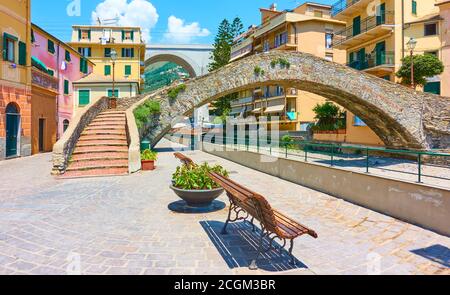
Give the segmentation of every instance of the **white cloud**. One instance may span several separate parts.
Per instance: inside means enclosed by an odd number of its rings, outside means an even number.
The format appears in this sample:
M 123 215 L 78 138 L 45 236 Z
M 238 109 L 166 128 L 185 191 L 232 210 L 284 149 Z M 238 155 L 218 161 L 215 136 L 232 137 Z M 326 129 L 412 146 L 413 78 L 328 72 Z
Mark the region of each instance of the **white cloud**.
M 141 27 L 144 41 L 149 42 L 151 38 L 151 29 L 154 28 L 158 20 L 159 16 L 155 7 L 149 1 L 143 0 L 133 0 L 129 3 L 128 0 L 104 0 L 103 2 L 97 5 L 95 11 L 93 11 L 91 16 L 93 24 L 97 24 L 98 17 L 102 20 L 118 18 L 118 25 L 123 26 L 137 26 Z
M 168 19 L 168 27 L 166 32 L 164 36 L 166 42 L 175 43 L 186 43 L 184 44 L 190 43 L 196 38 L 201 37 L 205 37 L 210 35 L 210 31 L 205 28 L 201 28 L 198 22 L 189 23 L 185 23 L 185 20 L 176 17 L 172 15 Z

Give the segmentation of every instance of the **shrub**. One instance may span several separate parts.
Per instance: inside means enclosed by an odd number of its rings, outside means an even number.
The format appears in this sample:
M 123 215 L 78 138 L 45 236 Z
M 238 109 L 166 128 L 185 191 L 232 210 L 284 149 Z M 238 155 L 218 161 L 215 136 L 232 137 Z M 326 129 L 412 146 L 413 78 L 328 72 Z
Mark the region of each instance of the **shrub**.
M 159 114 L 161 110 L 160 103 L 156 101 L 151 100 L 146 102 L 142 105 L 137 108 L 134 112 L 136 123 L 139 129 L 143 128 L 148 121 L 150 116 L 155 114 Z
M 185 84 L 181 84 L 173 88 L 168 91 L 168 97 L 172 100 L 176 99 L 178 96 L 180 92 L 184 92 L 186 90 L 186 86 Z
M 271 62 L 271 67 L 274 68 L 275 68 L 277 64 L 279 64 L 281 68 L 285 68 L 289 69 L 291 64 L 290 63 L 287 59 L 281 58 L 277 58 L 279 59 L 273 60 Z
M 265 71 L 259 66 L 255 66 L 254 71 L 255 75 L 260 76 L 260 75 L 264 75 L 265 73 Z
M 148 161 L 156 161 L 157 159 L 157 152 L 147 149 L 143 151 L 142 150 L 141 156 L 141 160 Z
M 187 190 L 209 190 L 221 187 L 211 179 L 208 174 L 210 172 L 215 172 L 224 176 L 228 177 L 229 173 L 222 166 L 218 165 L 212 167 L 205 163 L 200 166 L 191 166 L 183 165 L 177 168 L 176 172 L 173 175 L 173 181 L 176 188 Z
M 341 111 L 339 107 L 331 102 L 327 102 L 323 104 L 318 104 L 313 110 L 316 115 L 315 119 L 319 121 L 312 127 L 313 131 L 333 131 L 346 128 L 346 114 Z
M 427 79 L 441 74 L 444 70 L 444 66 L 442 62 L 439 58 L 431 54 L 426 54 L 422 55 L 413 55 L 414 67 L 414 80 L 415 85 L 419 85 L 424 86 L 427 84 Z M 402 59 L 403 65 L 395 75 L 403 80 L 400 81 L 405 85 L 411 85 L 411 56 L 409 56 Z

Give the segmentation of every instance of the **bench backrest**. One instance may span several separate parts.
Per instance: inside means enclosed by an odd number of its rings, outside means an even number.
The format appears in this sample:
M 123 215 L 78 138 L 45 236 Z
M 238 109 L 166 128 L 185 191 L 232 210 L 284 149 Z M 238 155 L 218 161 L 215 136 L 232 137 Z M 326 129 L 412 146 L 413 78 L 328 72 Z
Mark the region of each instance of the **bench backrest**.
M 178 153 L 174 153 L 174 156 L 178 159 L 184 164 L 188 166 L 195 166 L 195 164 L 193 160 L 186 156 L 182 154 L 177 152 Z

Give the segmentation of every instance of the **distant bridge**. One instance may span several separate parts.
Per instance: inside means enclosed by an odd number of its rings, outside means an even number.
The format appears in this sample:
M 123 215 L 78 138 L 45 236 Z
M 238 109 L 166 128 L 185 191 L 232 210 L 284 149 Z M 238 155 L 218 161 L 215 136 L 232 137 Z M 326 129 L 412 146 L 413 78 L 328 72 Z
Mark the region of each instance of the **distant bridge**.
M 173 45 L 153 44 L 151 45 L 147 45 L 146 50 L 145 65 L 146 67 L 153 63 L 166 61 L 167 62 L 172 62 L 181 66 L 188 72 L 191 78 L 195 77 L 202 76 L 208 73 L 208 66 L 211 61 L 211 53 L 213 49 L 213 45 Z

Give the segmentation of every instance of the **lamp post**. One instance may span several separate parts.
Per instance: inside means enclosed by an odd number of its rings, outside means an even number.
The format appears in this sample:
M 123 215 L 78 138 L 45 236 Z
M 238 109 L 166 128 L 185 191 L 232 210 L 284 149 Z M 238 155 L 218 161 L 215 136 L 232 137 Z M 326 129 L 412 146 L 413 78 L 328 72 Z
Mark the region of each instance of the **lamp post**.
M 411 37 L 409 41 L 407 42 L 407 46 L 410 51 L 411 65 L 411 86 L 414 90 L 416 87 L 414 79 L 414 59 L 413 61 L 414 49 L 416 48 L 417 42 L 414 38 Z
M 110 55 L 110 56 L 112 63 L 112 95 L 110 98 L 110 107 L 111 109 L 115 109 L 117 105 L 117 99 L 115 96 L 115 63 L 117 59 L 118 56 L 116 50 L 114 49 L 112 49 Z

